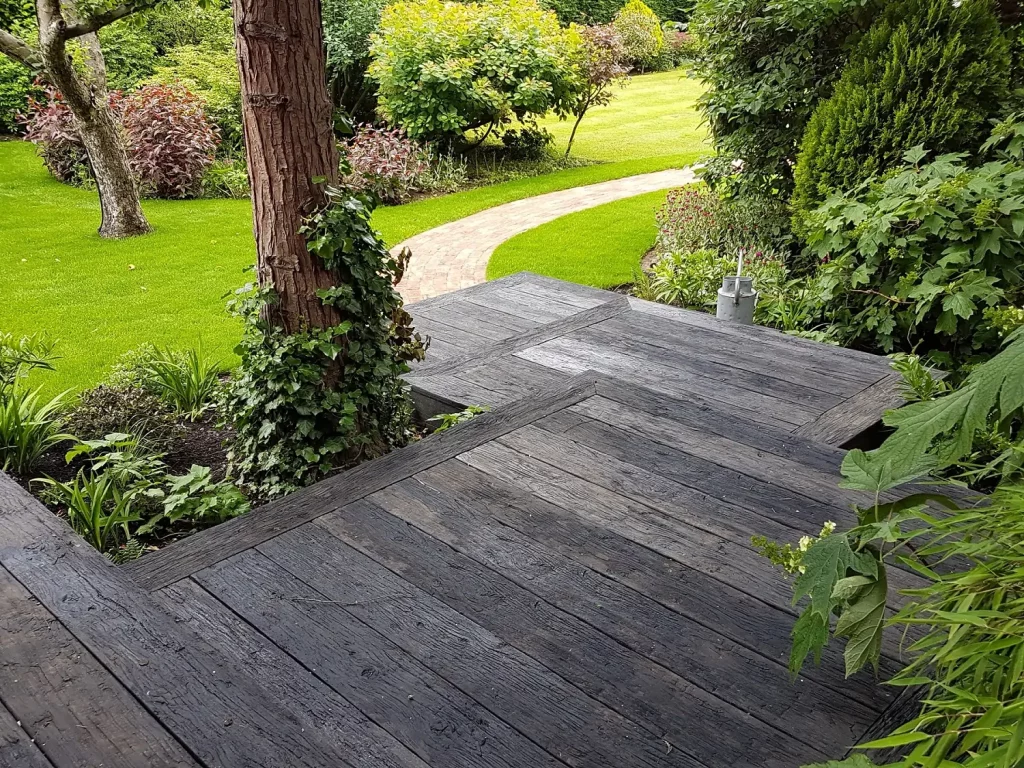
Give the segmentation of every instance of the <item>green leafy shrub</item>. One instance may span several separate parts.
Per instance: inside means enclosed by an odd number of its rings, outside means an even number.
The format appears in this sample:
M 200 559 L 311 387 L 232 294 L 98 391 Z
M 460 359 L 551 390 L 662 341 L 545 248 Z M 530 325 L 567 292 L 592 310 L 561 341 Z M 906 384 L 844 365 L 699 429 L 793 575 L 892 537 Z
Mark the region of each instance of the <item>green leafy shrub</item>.
M 947 155 L 919 166 L 926 153 L 920 147 L 906 154 L 906 164 L 884 180 L 864 184 L 846 195 L 835 195 L 806 217 L 807 258 L 821 261 L 816 271 L 822 277 L 828 318 L 839 328 L 844 344 L 888 352 L 895 350 L 928 352 L 948 363 L 961 364 L 976 354 L 992 354 L 1002 339 L 985 316 L 984 308 L 1007 304 L 1018 307 L 1024 298 L 1020 266 L 1024 251 L 1020 235 L 1024 228 L 1024 170 L 1018 161 L 997 160 L 973 169 L 962 155 Z
M 797 673 L 809 655 L 817 657 L 832 635 L 848 638 L 845 654 L 848 675 L 878 662 L 886 626 L 923 628 L 925 633 L 905 650 L 910 663 L 890 682 L 899 686 L 925 686 L 917 715 L 897 725 L 890 735 L 859 747 L 864 750 L 903 748 L 902 757 L 885 764 L 907 768 L 938 765 L 971 768 L 1019 765 L 1024 758 L 1024 609 L 1020 575 L 1024 565 L 1024 489 L 1018 465 L 989 497 L 972 503 L 955 502 L 934 488 L 902 497 L 897 490 L 977 448 L 977 438 L 992 425 L 1020 424 L 1024 408 L 1024 333 L 1016 331 L 1000 354 L 975 369 L 960 388 L 887 414 L 886 422 L 897 429 L 875 452 L 851 451 L 843 461 L 844 487 L 865 492 L 877 500 L 885 493 L 897 500 L 857 508 L 858 524 L 850 530 L 830 532 L 805 547 L 797 564 L 793 595 L 805 605 L 794 629 L 791 669 Z M 898 563 L 914 570 L 927 582 L 925 587 L 905 591 L 904 606 L 891 621 L 886 621 L 888 568 Z M 863 756 L 837 765 L 871 765 Z M 764 549 L 769 556 L 786 548 L 776 546 Z
M 556 13 L 562 24 L 567 26 L 572 23 L 585 24 L 606 24 L 611 22 L 623 4 L 623 0 L 545 0 L 544 5 Z M 677 2 L 671 0 L 652 0 L 648 4 L 659 18 L 676 22 L 686 22 L 692 2 Z
M 130 525 L 141 520 L 133 507 L 136 497 L 142 492 L 137 489 L 124 490 L 110 473 L 94 473 L 82 470 L 69 482 L 61 482 L 48 477 L 37 481 L 47 486 L 47 497 L 62 507 L 72 528 L 99 552 L 108 552 L 117 549 L 130 539 Z
M 235 35 L 230 3 L 210 2 L 203 0 L 175 0 L 168 3 L 160 3 L 150 10 L 134 15 L 133 21 L 143 27 L 159 55 L 163 56 L 182 46 L 199 46 L 212 51 L 232 51 Z
M 439 422 L 438 426 L 433 430 L 433 434 L 445 432 L 459 425 L 471 421 L 477 416 L 489 411 L 490 407 L 471 405 L 462 411 L 451 413 L 441 414 L 436 417 Z
M 698 103 L 710 127 L 716 151 L 706 167 L 705 177 L 712 185 L 786 195 L 792 190 L 792 168 L 806 124 L 819 101 L 829 95 L 849 53 L 849 49 L 883 4 L 875 0 L 785 0 L 699 0 L 688 28 L 698 55 L 693 64 L 695 73 L 707 86 Z
M 251 195 L 251 189 L 246 164 L 244 158 L 232 159 L 214 160 L 206 170 L 202 182 L 202 197 L 215 198 L 245 199 Z
M 25 380 L 33 371 L 52 370 L 53 344 L 39 336 L 15 338 L 10 333 L 0 332 L 0 469 L 25 476 L 48 450 L 72 437 L 63 431 L 67 391 L 48 400 L 41 395 L 41 388 L 31 389 L 25 385 Z
M 579 37 L 572 31 L 561 28 L 554 13 L 542 10 L 534 0 L 509 0 L 495 4 L 471 2 L 462 3 L 418 0 L 393 4 L 383 12 L 379 32 L 373 37 L 369 75 L 377 82 L 380 111 L 390 124 L 402 128 L 410 138 L 459 139 L 469 130 L 484 126 L 502 126 L 515 117 L 522 119 L 552 110 L 563 115 L 578 85 L 573 56 Z
M 136 536 L 145 536 L 161 526 L 179 530 L 185 525 L 195 528 L 208 527 L 247 513 L 250 509 L 249 502 L 239 489 L 230 481 L 214 482 L 209 467 L 193 465 L 185 475 L 166 477 L 167 489 L 162 511 L 152 517 L 136 531 Z
M 765 252 L 785 253 L 788 249 L 790 241 L 787 207 L 779 199 L 755 195 L 732 199 L 725 199 L 704 185 L 689 185 L 669 191 L 665 204 L 657 211 L 658 235 L 656 249 L 663 253 L 677 251 L 688 252 L 711 249 L 735 263 L 740 250 L 750 253 Z
M 33 80 L 29 71 L 23 66 L 4 56 L 0 56 L 0 134 L 14 134 L 22 132 L 22 125 L 18 117 L 29 110 L 29 97 L 41 98 L 44 94 L 41 88 L 33 85 Z
M 501 140 L 506 152 L 506 156 L 515 160 L 540 160 L 546 155 L 547 148 L 553 143 L 553 135 L 544 128 L 525 127 L 521 129 L 506 130 L 502 135 Z
M 152 75 L 157 64 L 157 49 L 151 40 L 147 30 L 138 24 L 124 21 L 103 28 L 98 34 L 107 70 L 108 85 L 111 89 L 129 91 L 141 84 L 144 80 Z
M 834 190 L 850 190 L 868 177 L 899 165 L 905 151 L 920 144 L 939 154 L 976 148 L 987 133 L 987 120 L 1001 109 L 1009 90 L 1009 48 L 989 0 L 966 0 L 962 4 L 939 0 L 904 0 L 890 4 L 857 46 L 830 98 L 818 105 L 804 132 L 795 173 L 794 206 L 798 216 L 820 203 Z
M 655 68 L 665 48 L 665 39 L 659 18 L 643 0 L 629 0 L 616 15 L 612 23 L 621 38 L 626 61 L 641 71 Z
M 241 111 L 241 89 L 237 65 L 233 49 L 194 45 L 184 45 L 169 51 L 148 82 L 167 85 L 180 85 L 203 100 L 205 114 L 216 124 L 219 131 L 221 142 L 218 152 L 222 156 L 233 156 L 240 153 L 244 145 Z
M 275 298 L 272 290 L 242 289 L 233 310 L 246 322 L 240 350 L 242 363 L 228 387 L 223 407 L 237 434 L 229 452 L 230 467 L 241 483 L 261 499 L 274 498 L 320 479 L 338 467 L 379 455 L 408 442 L 411 405 L 401 377 L 408 369 L 406 360 L 423 358 L 423 347 L 395 286 L 402 276 L 409 255 L 392 256 L 370 224 L 371 201 L 351 192 L 332 191 L 330 205 L 310 218 L 303 229 L 310 250 L 337 279 L 334 287 L 319 291 L 320 300 L 338 312 L 339 324 L 330 328 L 305 330 L 291 335 L 261 319 L 261 310 Z
M 357 122 L 368 122 L 372 120 L 377 103 L 374 83 L 365 76 L 370 63 L 370 36 L 378 30 L 382 12 L 387 3 L 383 0 L 323 0 L 322 11 L 328 80 L 334 105 L 343 110 Z
M 212 407 L 220 387 L 219 377 L 224 365 L 220 362 L 205 355 L 200 348 L 190 348 L 180 353 L 166 349 L 157 352 L 144 367 L 144 386 L 173 408 L 178 413 L 192 420 L 196 420 Z

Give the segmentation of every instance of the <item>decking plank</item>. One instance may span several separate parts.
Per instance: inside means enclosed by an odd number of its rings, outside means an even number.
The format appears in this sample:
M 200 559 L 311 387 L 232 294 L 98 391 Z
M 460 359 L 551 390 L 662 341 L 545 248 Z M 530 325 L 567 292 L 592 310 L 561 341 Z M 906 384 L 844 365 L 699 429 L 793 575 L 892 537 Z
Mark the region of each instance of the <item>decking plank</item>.
M 428 375 L 457 372 L 470 367 L 478 367 L 501 357 L 552 339 L 556 339 L 589 326 L 597 324 L 628 310 L 625 298 L 613 294 L 609 300 L 597 306 L 586 309 L 580 309 L 565 317 L 539 326 L 530 332 L 514 336 L 488 345 L 473 352 L 425 366 L 417 370 L 417 375 Z
M 536 323 L 520 320 L 509 315 L 466 303 L 462 305 L 454 304 L 443 307 L 418 311 L 414 319 L 414 325 L 425 321 L 430 324 L 441 324 L 493 340 L 499 340 L 536 327 Z
M 900 407 L 906 402 L 900 391 L 901 374 L 892 372 L 848 399 L 836 405 L 811 422 L 802 426 L 795 431 L 797 435 L 829 444 L 843 445 L 874 425 L 879 423 L 884 412 Z
M 790 605 L 775 606 L 761 601 L 733 587 L 541 499 L 516 486 L 508 484 L 454 459 L 415 475 L 417 481 L 484 511 L 503 526 L 518 532 L 580 564 L 652 598 L 668 608 L 699 622 L 755 651 L 784 662 L 788 659 L 791 645 L 790 632 L 798 612 Z M 880 689 L 871 673 L 863 672 L 850 679 L 845 678 L 842 651 L 834 644 L 824 650 L 822 664 L 805 667 L 802 675 L 839 689 L 871 708 L 894 697 L 887 689 Z M 886 680 L 901 668 L 885 657 L 881 660 L 881 673 Z M 749 621 L 756 614 L 757 622 Z
M 63 523 L 7 476 L 0 472 L 0 563 L 58 619 L 199 761 L 207 765 L 252 768 L 269 765 L 346 766 L 344 758 L 303 732 L 294 716 L 221 655 L 178 622 L 120 571 L 87 545 Z
M 167 609 L 186 623 L 188 627 L 242 668 L 274 699 L 287 703 L 300 722 L 302 731 L 311 733 L 337 749 L 356 768 L 427 768 L 427 764 L 332 689 L 321 681 L 194 581 L 188 579 L 164 588 L 155 594 Z
M 432 436 L 401 450 L 336 475 L 249 513 L 180 541 L 125 566 L 122 570 L 145 589 L 154 590 L 180 580 L 199 570 L 259 544 L 268 539 L 460 453 L 591 395 L 596 391 L 594 375 L 587 374 L 567 381 L 557 388 L 479 416 L 468 423 Z
M 580 308 L 552 301 L 517 291 L 514 286 L 504 286 L 488 292 L 466 297 L 469 302 L 500 311 L 521 316 L 542 323 L 550 323 L 577 313 Z
M 495 337 L 479 332 L 479 326 L 471 330 L 458 327 L 440 320 L 425 318 L 421 316 L 421 319 L 415 322 L 414 326 L 417 331 L 441 342 L 458 350 L 457 356 L 462 356 L 479 347 L 493 343 Z
M 600 328 L 627 338 L 638 339 L 651 346 L 673 351 L 691 351 L 705 359 L 733 368 L 774 377 L 794 384 L 848 397 L 876 381 L 879 377 L 876 371 L 868 373 L 837 364 L 833 358 L 806 354 L 803 347 L 796 345 L 768 345 L 760 339 L 729 335 L 695 325 L 688 325 L 680 328 L 641 312 L 631 311 L 602 323 Z M 793 349 L 802 354 L 793 354 Z
M 195 768 L 197 764 L 188 753 L 46 608 L 41 605 L 6 569 L 0 566 L 0 697 L 28 734 L 57 768 L 70 768 L 83 765 L 122 768 L 144 765 L 156 768 Z
M 819 751 L 789 737 L 625 647 L 589 625 L 557 609 L 502 576 L 478 564 L 364 499 L 316 521 L 336 536 L 523 651 L 581 689 L 651 731 L 662 736 L 674 747 L 711 766 L 787 766 L 815 760 Z
M 737 324 L 721 320 L 710 314 L 647 301 L 629 296 L 630 307 L 634 310 L 685 326 L 696 326 L 734 337 L 755 338 L 767 345 L 783 346 L 795 352 L 801 348 L 810 356 L 817 359 L 832 358 L 835 364 L 859 369 L 866 374 L 877 372 L 877 378 L 891 371 L 889 361 L 884 357 L 853 349 L 840 347 L 788 334 L 765 326 Z
M 680 370 L 654 361 L 637 358 L 599 344 L 576 338 L 560 337 L 514 353 L 517 357 L 531 361 L 571 375 L 586 370 L 593 370 L 612 378 L 618 378 L 625 382 L 641 385 L 680 399 L 693 398 L 735 409 L 737 417 L 782 428 L 791 431 L 817 417 L 821 411 L 787 402 L 707 377 Z
M 473 507 L 446 491 L 424 485 L 416 476 L 382 490 L 367 499 L 562 610 L 582 620 L 649 659 L 664 666 L 703 689 L 812 746 L 850 743 L 876 719 L 879 707 L 865 707 L 847 697 L 842 687 L 833 689 L 808 679 L 791 686 L 785 660 L 772 659 L 730 639 L 705 624 L 673 612 L 646 596 L 586 568 L 582 568 L 552 550 L 496 522 L 486 510 Z
M 843 402 L 844 394 L 839 391 L 834 380 L 832 389 L 826 390 L 791 381 L 798 376 L 776 376 L 772 368 L 766 366 L 751 370 L 746 367 L 738 367 L 726 358 L 723 362 L 718 355 L 709 354 L 693 339 L 687 336 L 685 345 L 678 344 L 674 347 L 650 344 L 642 334 L 635 332 L 621 332 L 603 322 L 562 337 L 563 342 L 575 345 L 582 342 L 596 349 L 603 349 L 623 355 L 647 365 L 655 364 L 676 372 L 679 377 L 692 376 L 698 381 L 717 382 L 719 388 L 709 387 L 707 393 L 715 393 L 724 387 L 734 388 L 794 405 L 815 416 Z
M 393 642 L 474 699 L 506 723 L 570 765 L 612 768 L 627 766 L 701 766 L 679 752 L 670 755 L 660 739 L 590 697 L 503 640 L 349 546 L 319 525 L 306 525 L 260 545 L 258 550 L 331 601 L 344 605 L 344 610 Z
M 0 768 L 55 768 L 12 714 L 8 710 L 0 701 Z
M 546 283 L 536 279 L 527 279 L 510 289 L 515 292 L 524 294 L 547 301 L 555 302 L 579 309 L 588 309 L 606 303 L 610 292 L 593 289 L 587 292 L 574 290 L 573 287 L 584 287 L 562 281 Z
M 565 765 L 498 719 L 471 698 L 346 611 L 346 607 L 308 585 L 256 550 L 250 550 L 194 575 L 194 579 L 393 736 L 435 768 L 452 765 L 468 768 L 553 768 Z

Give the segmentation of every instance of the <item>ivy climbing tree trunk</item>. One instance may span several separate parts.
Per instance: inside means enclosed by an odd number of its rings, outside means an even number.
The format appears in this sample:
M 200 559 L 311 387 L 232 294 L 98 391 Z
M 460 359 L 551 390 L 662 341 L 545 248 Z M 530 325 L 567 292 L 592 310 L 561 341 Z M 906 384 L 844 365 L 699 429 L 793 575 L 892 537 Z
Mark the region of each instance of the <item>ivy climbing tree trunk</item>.
M 71 13 L 66 19 L 59 0 L 38 0 L 37 7 L 39 26 L 39 57 L 50 82 L 60 91 L 74 116 L 94 174 L 100 199 L 102 220 L 99 232 L 104 237 L 123 238 L 147 233 L 151 230 L 140 204 L 138 187 L 130 167 L 121 129 L 108 104 L 102 60 L 97 41 L 95 55 L 101 57 L 98 63 L 90 56 L 91 81 L 87 81 L 74 70 L 67 48 L 67 41 L 73 37 L 94 37 L 92 32 L 79 33 L 75 28 L 82 25 Z
M 259 285 L 273 287 L 280 301 L 266 309 L 267 319 L 290 334 L 307 327 L 332 327 L 340 322 L 334 309 L 323 305 L 315 292 L 333 286 L 336 281 L 309 250 L 299 231 L 304 219 L 326 203 L 325 182 L 336 183 L 338 175 L 338 154 L 333 132 L 332 106 L 328 91 L 319 0 L 233 0 L 243 101 L 243 121 L 253 206 Z

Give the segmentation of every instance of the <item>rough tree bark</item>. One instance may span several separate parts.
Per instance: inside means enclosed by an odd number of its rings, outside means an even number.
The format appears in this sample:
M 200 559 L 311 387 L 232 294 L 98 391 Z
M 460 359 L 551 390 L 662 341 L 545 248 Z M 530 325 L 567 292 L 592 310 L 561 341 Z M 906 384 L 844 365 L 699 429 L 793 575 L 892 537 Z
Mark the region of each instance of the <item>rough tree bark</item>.
M 267 309 L 267 319 L 290 334 L 307 327 L 330 327 L 340 322 L 335 310 L 322 304 L 315 291 L 333 286 L 333 277 L 308 250 L 304 237 L 298 232 L 305 218 L 326 203 L 324 178 L 333 184 L 338 178 L 338 153 L 333 133 L 332 106 L 328 91 L 319 0 L 233 0 L 237 47 L 243 99 L 243 122 L 253 205 L 258 277 L 262 286 L 272 285 L 281 300 Z
M 37 0 L 39 27 L 39 56 L 49 80 L 61 93 L 75 117 L 96 180 L 101 206 L 100 234 L 105 237 L 120 238 L 148 233 L 151 229 L 142 211 L 137 185 L 130 167 L 121 128 L 108 105 L 105 87 L 87 84 L 73 67 L 67 48 L 68 39 L 91 34 L 74 29 L 82 23 L 65 19 L 59 0 Z

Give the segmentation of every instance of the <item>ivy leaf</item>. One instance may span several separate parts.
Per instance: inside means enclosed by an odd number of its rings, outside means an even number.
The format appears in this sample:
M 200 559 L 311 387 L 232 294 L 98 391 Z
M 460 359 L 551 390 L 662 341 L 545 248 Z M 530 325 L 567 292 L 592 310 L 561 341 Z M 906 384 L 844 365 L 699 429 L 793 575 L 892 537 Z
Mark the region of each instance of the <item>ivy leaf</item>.
M 942 305 L 943 309 L 958 317 L 965 319 L 969 319 L 977 309 L 975 302 L 964 292 L 960 291 L 946 296 L 943 300 Z M 954 320 L 953 326 L 953 330 L 955 330 L 956 325 Z

